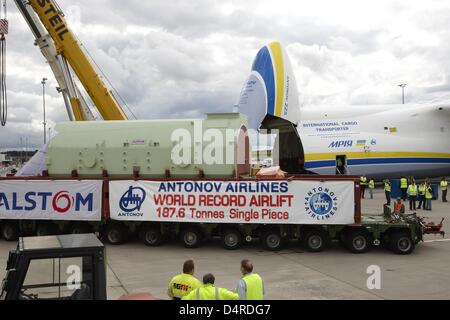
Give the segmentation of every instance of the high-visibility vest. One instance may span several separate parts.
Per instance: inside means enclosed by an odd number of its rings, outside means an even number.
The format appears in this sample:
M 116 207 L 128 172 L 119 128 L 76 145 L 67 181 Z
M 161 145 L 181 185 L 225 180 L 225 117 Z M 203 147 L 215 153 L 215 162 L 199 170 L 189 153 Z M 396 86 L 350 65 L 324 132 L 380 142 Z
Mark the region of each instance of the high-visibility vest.
M 441 189 L 444 190 L 442 191 L 447 190 L 448 184 L 448 182 L 446 181 L 441 181 L 440 183 Z
M 405 178 L 401 178 L 400 181 L 401 185 L 400 183 L 400 188 L 402 189 L 406 189 L 408 186 L 407 179 Z
M 192 291 L 202 286 L 201 282 L 192 275 L 183 273 L 176 276 L 172 278 L 171 282 L 169 284 L 169 291 L 168 295 L 172 298 L 173 297 L 181 299 L 184 296 L 188 294 Z
M 255 273 L 251 273 L 251 274 L 246 275 L 241 279 L 245 282 L 246 286 L 246 300 L 263 300 L 263 283 L 262 279 L 259 275 Z
M 412 196 L 416 196 L 418 192 L 418 188 L 417 185 L 413 184 L 415 185 L 409 185 L 408 190 L 409 195 Z
M 238 294 L 230 291 L 226 289 L 216 287 L 212 284 L 206 284 L 192 292 L 188 295 L 181 300 L 239 300 Z
M 361 177 L 360 178 L 360 183 L 362 186 L 366 186 L 367 184 L 367 178 L 363 176 Z
M 219 288 L 216 287 L 212 285 L 206 285 L 202 288 L 198 288 L 196 291 L 196 300 L 219 300 Z
M 418 188 L 419 194 L 423 196 L 424 194 L 425 196 L 425 192 L 426 188 L 424 184 L 420 184 Z
M 370 180 L 368 185 L 370 189 L 374 189 L 375 188 L 375 184 L 374 180 Z
M 391 186 L 390 182 L 385 182 L 384 186 L 384 190 L 390 192 L 391 192 Z
M 428 199 L 432 199 L 433 195 L 432 193 L 432 189 L 431 186 L 427 186 L 425 192 L 425 198 Z

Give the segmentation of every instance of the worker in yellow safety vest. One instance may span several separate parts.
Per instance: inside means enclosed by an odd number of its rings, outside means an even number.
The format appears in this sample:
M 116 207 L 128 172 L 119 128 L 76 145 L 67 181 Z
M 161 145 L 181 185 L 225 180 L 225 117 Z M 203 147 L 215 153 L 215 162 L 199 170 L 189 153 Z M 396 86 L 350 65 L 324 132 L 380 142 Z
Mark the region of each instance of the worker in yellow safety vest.
M 425 205 L 424 210 L 426 210 L 431 211 L 432 209 L 432 204 L 431 206 L 433 196 L 431 184 L 429 181 L 426 183 L 425 194 Z
M 418 186 L 418 198 L 419 202 L 417 208 L 417 209 L 421 209 L 423 204 L 423 208 L 425 208 L 425 192 L 426 186 L 425 181 Z
M 361 195 L 362 198 L 366 197 L 365 196 L 365 190 L 368 184 L 368 181 L 366 176 L 364 175 L 363 174 L 360 178 Z
M 253 272 L 253 265 L 250 261 L 245 259 L 241 261 L 241 267 L 240 269 L 243 276 L 238 282 L 236 290 L 239 296 L 240 300 L 263 300 L 264 296 L 264 286 L 262 278 L 258 274 Z
M 369 181 L 368 185 L 369 189 L 370 198 L 373 199 L 373 193 L 375 186 L 375 182 L 373 178 L 370 178 Z
M 415 180 L 412 180 L 412 182 L 408 187 L 409 206 L 410 210 L 416 210 L 416 203 L 418 192 L 418 187 L 415 182 Z
M 407 192 L 408 186 L 408 182 L 406 177 L 402 177 L 400 180 L 400 188 L 402 196 L 402 200 L 405 201 L 406 201 Z
M 186 260 L 183 265 L 183 273 L 173 277 L 169 284 L 168 293 L 169 298 L 175 300 L 180 300 L 192 291 L 202 286 L 201 282 L 193 276 L 194 272 L 194 260 Z
M 442 193 L 442 201 L 444 202 L 448 202 L 446 198 L 447 194 L 448 184 L 448 180 L 447 182 L 446 177 L 443 177 L 440 183 L 440 185 Z
M 386 203 L 389 207 L 391 203 L 391 184 L 389 179 L 385 179 L 384 182 L 384 189 L 387 202 Z
M 182 300 L 239 300 L 239 296 L 233 292 L 223 288 L 219 288 L 214 286 L 215 279 L 214 275 L 209 273 L 203 276 L 203 286 L 192 291 L 187 295 L 182 298 Z

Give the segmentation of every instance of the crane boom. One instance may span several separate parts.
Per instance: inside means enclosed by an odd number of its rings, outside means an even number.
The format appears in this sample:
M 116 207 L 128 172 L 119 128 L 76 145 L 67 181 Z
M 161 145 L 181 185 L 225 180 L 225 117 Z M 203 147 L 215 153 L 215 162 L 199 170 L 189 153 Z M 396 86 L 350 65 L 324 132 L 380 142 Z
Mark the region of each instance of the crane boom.
M 104 120 L 127 120 L 127 117 L 111 91 L 107 87 L 83 50 L 80 44 L 74 34 L 69 28 L 64 16 L 59 7 L 54 0 L 30 0 L 29 2 L 52 39 L 54 43 L 57 53 L 61 55 L 70 65 L 92 100 Z
M 23 0 L 14 0 L 19 10 L 28 24 L 36 40 L 36 44 L 40 49 L 44 57 L 50 66 L 58 84 L 58 91 L 62 93 L 70 121 L 77 120 L 96 120 L 79 90 L 71 75 L 67 62 L 64 57 L 58 54 L 54 44 L 50 36 L 46 30 L 42 25 L 38 17 L 31 6 L 27 4 L 25 4 Z

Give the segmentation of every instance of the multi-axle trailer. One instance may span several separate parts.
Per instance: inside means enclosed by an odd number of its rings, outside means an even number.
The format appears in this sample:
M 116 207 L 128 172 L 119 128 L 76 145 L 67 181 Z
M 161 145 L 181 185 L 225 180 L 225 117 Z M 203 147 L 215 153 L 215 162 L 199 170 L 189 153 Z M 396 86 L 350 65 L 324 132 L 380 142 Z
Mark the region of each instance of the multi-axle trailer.
M 362 216 L 359 181 L 357 177 L 345 176 L 290 175 L 282 179 L 259 179 L 252 177 L 233 179 L 175 179 L 170 177 L 162 179 L 140 179 L 137 175 L 130 180 L 109 178 L 106 173 L 103 179 L 34 177 L 23 178 L 13 177 L 0 179 L 0 220 L 2 237 L 7 240 L 15 240 L 21 235 L 45 235 L 63 233 L 80 233 L 97 232 L 111 244 L 123 244 L 133 233 L 148 246 L 162 245 L 167 238 L 178 238 L 187 248 L 197 247 L 206 239 L 219 236 L 226 249 L 236 249 L 246 242 L 257 238 L 266 250 L 280 250 L 287 241 L 296 240 L 308 251 L 316 252 L 324 250 L 331 240 L 338 240 L 350 251 L 356 253 L 366 252 L 374 245 L 382 245 L 399 254 L 410 254 L 422 237 L 422 227 L 419 220 L 413 216 L 393 217 L 388 207 L 384 207 L 384 213 L 377 216 Z

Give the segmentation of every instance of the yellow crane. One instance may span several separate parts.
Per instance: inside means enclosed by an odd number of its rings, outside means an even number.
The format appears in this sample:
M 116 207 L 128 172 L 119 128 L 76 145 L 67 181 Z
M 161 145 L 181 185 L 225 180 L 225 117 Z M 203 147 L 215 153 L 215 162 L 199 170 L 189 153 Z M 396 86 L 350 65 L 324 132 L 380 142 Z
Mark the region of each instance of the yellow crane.
M 70 29 L 58 4 L 53 0 L 14 0 L 18 8 L 30 27 L 36 39 L 36 43 L 50 65 L 59 85 L 59 89 L 63 94 L 70 119 L 76 121 L 93 120 L 93 116 L 76 85 L 72 77 L 69 65 L 78 78 L 97 109 L 104 120 L 127 120 L 128 118 L 110 89 L 106 85 L 82 47 L 74 34 Z

